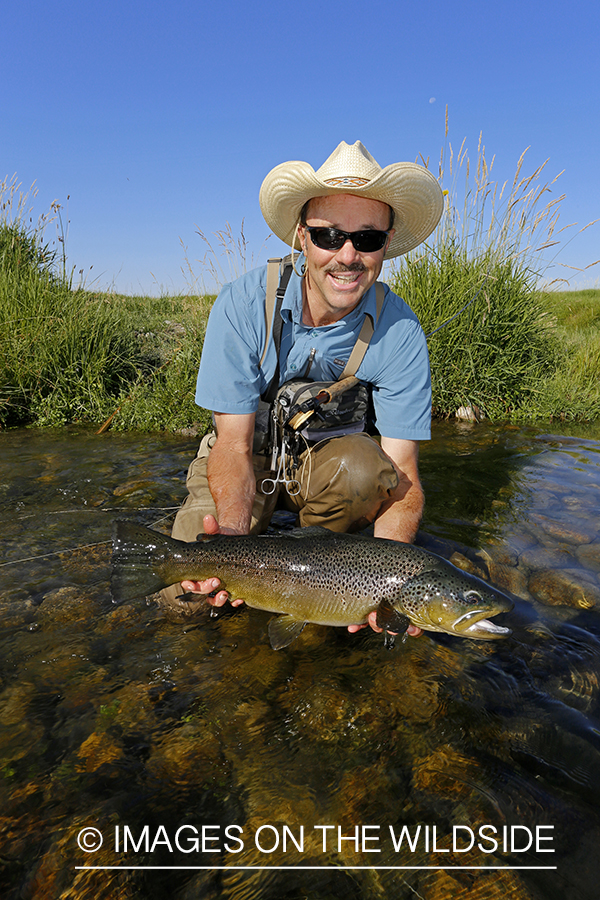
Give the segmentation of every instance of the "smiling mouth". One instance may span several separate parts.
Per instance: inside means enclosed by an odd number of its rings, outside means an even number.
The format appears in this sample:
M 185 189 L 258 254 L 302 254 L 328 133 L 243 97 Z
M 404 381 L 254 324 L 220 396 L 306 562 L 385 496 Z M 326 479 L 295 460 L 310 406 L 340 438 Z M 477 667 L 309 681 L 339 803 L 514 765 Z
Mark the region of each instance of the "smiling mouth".
M 364 271 L 363 267 L 358 269 L 335 271 L 329 271 L 327 274 L 338 283 L 343 284 L 351 284 L 358 280 Z

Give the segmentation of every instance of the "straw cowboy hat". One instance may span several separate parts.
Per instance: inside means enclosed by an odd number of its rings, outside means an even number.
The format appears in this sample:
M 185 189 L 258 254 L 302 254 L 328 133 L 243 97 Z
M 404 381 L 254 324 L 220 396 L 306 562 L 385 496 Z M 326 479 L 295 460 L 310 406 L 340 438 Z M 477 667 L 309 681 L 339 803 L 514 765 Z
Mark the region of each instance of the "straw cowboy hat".
M 311 198 L 343 193 L 381 201 L 393 208 L 395 215 L 394 227 L 395 232 L 385 257 L 389 259 L 408 252 L 427 238 L 437 226 L 443 210 L 443 195 L 437 180 L 429 170 L 415 163 L 405 162 L 394 163 L 382 169 L 360 141 L 350 145 L 343 141 L 316 172 L 307 162 L 291 161 L 280 164 L 269 172 L 262 184 L 259 199 L 264 217 L 271 230 L 282 240 L 291 247 L 302 207 Z M 295 249 L 301 249 L 296 237 Z

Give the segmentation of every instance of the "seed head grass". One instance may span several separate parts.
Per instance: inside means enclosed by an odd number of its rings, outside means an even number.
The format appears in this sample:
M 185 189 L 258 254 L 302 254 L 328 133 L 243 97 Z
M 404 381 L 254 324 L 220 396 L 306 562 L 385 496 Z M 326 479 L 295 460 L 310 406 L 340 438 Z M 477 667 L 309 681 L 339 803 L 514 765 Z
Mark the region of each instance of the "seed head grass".
M 538 419 L 600 419 L 600 290 L 558 292 L 558 280 L 545 277 L 567 230 L 558 224 L 562 195 L 554 193 L 558 177 L 544 181 L 545 163 L 524 175 L 526 153 L 519 158 L 514 179 L 499 185 L 492 178 L 494 159 L 488 164 L 483 143 L 479 143 L 476 164 L 471 165 L 464 142 L 456 155 L 447 138 L 439 163 L 439 178 L 446 197 L 446 213 L 428 244 L 400 259 L 387 277 L 392 287 L 417 312 L 429 340 L 435 416 L 449 417 L 462 407 L 494 420 L 532 421 Z M 195 382 L 208 316 L 215 296 L 198 290 L 203 283 L 186 259 L 190 290 L 186 296 L 132 297 L 75 286 L 66 262 L 66 237 L 60 204 L 53 202 L 48 213 L 34 222 L 29 206 L 34 190 L 23 193 L 15 178 L 0 183 L 0 427 L 84 423 L 99 429 L 204 432 L 210 425 L 210 414 L 194 404 Z M 201 264 L 207 278 L 218 285 L 239 275 L 256 262 L 243 233 L 236 239 L 229 225 L 211 241 L 197 229 L 208 250 Z M 50 225 L 57 227 L 57 239 L 51 244 L 45 236 Z M 547 289 L 538 289 L 543 278 Z
M 550 418 L 554 416 L 584 418 L 599 415 L 597 403 L 590 400 L 600 397 L 599 381 L 587 383 L 595 367 L 594 339 L 591 334 L 589 348 L 580 343 L 576 354 L 557 327 L 552 308 L 538 288 L 539 280 L 552 268 L 563 235 L 572 226 L 560 227 L 560 208 L 564 195 L 555 193 L 560 174 L 548 182 L 544 177 L 548 160 L 525 174 L 526 150 L 519 159 L 513 179 L 500 184 L 493 177 L 494 158 L 489 162 L 480 136 L 475 165 L 471 164 L 464 141 L 455 155 L 446 130 L 446 141 L 440 157 L 438 177 L 445 194 L 445 214 L 429 242 L 399 260 L 388 275 L 389 284 L 416 312 L 428 337 L 432 379 L 434 416 L 451 418 L 459 408 L 477 409 L 479 415 L 495 420 Z M 576 366 L 580 383 L 586 383 L 586 401 L 569 406 L 573 398 L 563 391 Z M 565 279 L 546 280 L 548 288 Z

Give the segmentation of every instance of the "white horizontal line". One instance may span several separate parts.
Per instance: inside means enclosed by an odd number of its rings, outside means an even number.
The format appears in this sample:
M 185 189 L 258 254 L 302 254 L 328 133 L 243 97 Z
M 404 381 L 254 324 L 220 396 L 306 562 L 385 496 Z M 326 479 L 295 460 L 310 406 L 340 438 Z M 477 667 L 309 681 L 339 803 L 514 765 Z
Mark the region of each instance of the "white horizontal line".
M 325 866 L 240 866 L 233 865 L 221 866 L 122 866 L 75 866 L 76 870 L 134 870 L 138 871 L 149 870 L 274 870 L 284 871 L 289 870 L 321 870 L 325 869 L 338 870 L 443 870 L 449 871 L 464 870 L 503 870 L 507 871 L 524 870 L 556 870 L 558 866 L 337 866 L 333 865 Z

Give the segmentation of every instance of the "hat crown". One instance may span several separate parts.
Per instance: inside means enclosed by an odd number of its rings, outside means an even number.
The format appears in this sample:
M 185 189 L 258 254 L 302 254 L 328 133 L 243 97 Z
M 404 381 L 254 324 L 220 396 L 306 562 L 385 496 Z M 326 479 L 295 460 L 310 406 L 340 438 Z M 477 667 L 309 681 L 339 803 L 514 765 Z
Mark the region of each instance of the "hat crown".
M 325 184 L 332 186 L 360 186 L 366 184 L 380 174 L 382 169 L 360 141 L 356 141 L 352 146 L 342 141 L 314 175 Z

